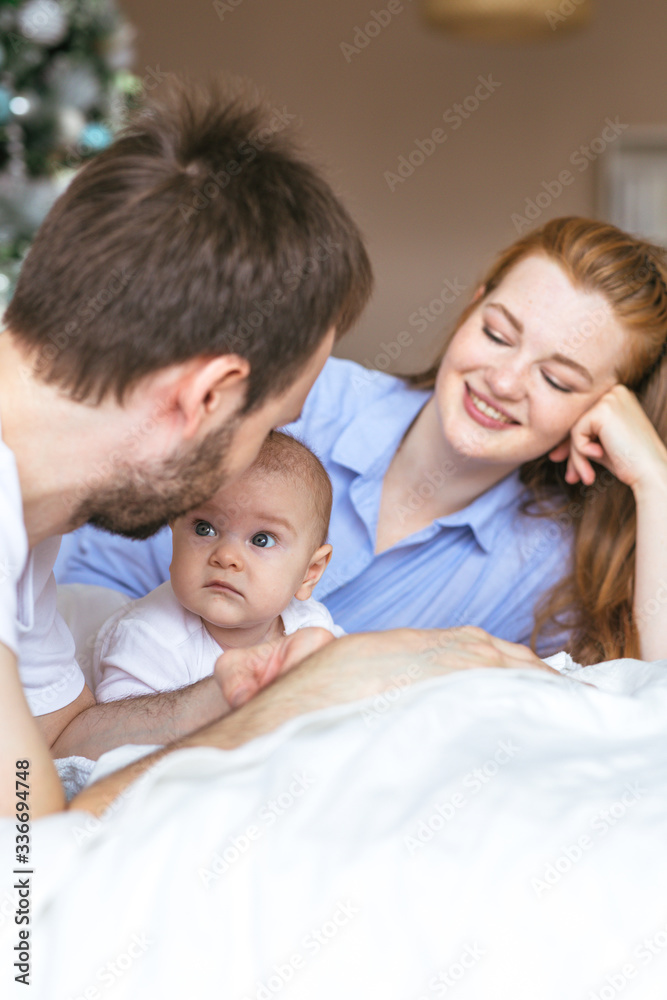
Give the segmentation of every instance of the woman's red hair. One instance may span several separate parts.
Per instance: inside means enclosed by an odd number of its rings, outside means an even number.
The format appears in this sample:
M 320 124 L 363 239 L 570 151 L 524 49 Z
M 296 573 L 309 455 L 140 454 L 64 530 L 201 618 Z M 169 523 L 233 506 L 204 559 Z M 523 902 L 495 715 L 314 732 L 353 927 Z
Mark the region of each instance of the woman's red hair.
M 640 657 L 637 623 L 633 609 L 635 566 L 636 513 L 633 492 L 599 464 L 596 468 L 596 483 L 590 487 L 566 484 L 564 477 L 566 462 L 554 463 L 545 456 L 522 465 L 519 476 L 526 487 L 525 513 L 549 516 L 561 530 L 573 530 L 573 554 L 571 570 L 543 599 L 537 611 L 532 641 L 570 629 L 569 651 L 576 661 L 586 664 L 624 656 Z M 484 297 L 493 291 L 520 259 L 541 254 L 558 263 L 576 287 L 602 295 L 628 334 L 629 351 L 619 362 L 619 380 L 633 390 L 663 441 L 667 444 L 667 268 L 663 249 L 625 233 L 611 225 L 583 218 L 570 217 L 552 220 L 503 251 L 482 284 Z M 426 371 L 405 378 L 412 386 L 432 388 L 442 359 L 453 336 L 478 303 L 471 302 L 445 342 L 434 364 Z M 586 328 L 576 332 L 586 338 Z M 591 318 L 590 331 L 597 327 Z

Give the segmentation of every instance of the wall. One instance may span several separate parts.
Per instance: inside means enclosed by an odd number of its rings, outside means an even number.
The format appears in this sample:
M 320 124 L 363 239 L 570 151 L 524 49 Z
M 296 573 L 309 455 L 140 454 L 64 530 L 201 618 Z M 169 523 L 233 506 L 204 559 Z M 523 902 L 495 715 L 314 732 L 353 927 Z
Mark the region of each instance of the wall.
M 377 278 L 375 297 L 359 327 L 339 344 L 338 354 L 386 366 L 383 343 L 391 345 L 403 329 L 415 337 L 392 361 L 393 370 L 417 370 L 431 357 L 444 324 L 451 321 L 495 252 L 515 238 L 529 199 L 558 193 L 558 173 L 569 169 L 572 180 L 536 220 L 564 214 L 594 214 L 596 163 L 579 150 L 601 135 L 608 119 L 623 124 L 667 123 L 667 4 L 653 0 L 599 0 L 593 25 L 571 36 L 559 23 L 545 42 L 508 45 L 481 44 L 445 36 L 424 25 L 417 0 L 391 0 L 395 15 L 388 14 L 387 0 L 223 0 L 171 0 L 122 0 L 123 9 L 138 29 L 137 73 L 151 67 L 203 76 L 224 72 L 249 78 L 297 118 L 301 136 L 366 232 Z M 400 182 L 385 177 L 438 127 L 446 136 L 411 174 Z M 453 109 L 480 86 L 480 77 L 489 81 L 492 91 L 464 121 Z M 363 48 L 351 49 L 374 9 L 387 24 Z M 426 308 L 418 334 L 413 313 Z M 439 316 L 441 290 L 448 302 Z

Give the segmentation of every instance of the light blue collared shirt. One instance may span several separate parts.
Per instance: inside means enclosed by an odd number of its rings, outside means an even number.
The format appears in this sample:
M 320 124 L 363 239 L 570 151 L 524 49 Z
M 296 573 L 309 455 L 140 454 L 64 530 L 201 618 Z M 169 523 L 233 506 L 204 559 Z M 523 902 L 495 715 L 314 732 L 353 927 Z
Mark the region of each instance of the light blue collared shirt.
M 349 632 L 406 627 L 445 627 L 473 623 L 502 638 L 527 644 L 531 635 L 535 605 L 544 593 L 569 570 L 572 542 L 571 531 L 548 518 L 525 516 L 518 511 L 524 492 L 517 473 L 511 474 L 461 510 L 436 520 L 375 556 L 376 529 L 384 474 L 408 427 L 429 398 L 430 391 L 415 390 L 396 377 L 367 370 L 352 361 L 330 358 L 306 400 L 301 418 L 287 429 L 318 453 L 332 480 L 334 499 L 329 537 L 334 549 L 332 559 L 313 596 L 327 606 L 337 624 Z M 172 542 L 168 528 L 145 542 L 130 541 L 85 527 L 77 533 L 62 580 L 111 586 L 137 598 L 167 579 Z M 539 649 L 545 654 L 563 646 L 563 637 Z M 436 480 L 448 473 L 445 469 L 433 471 Z M 409 503 L 420 504 L 416 492 Z M 430 487 L 426 482 L 420 487 L 428 494 Z

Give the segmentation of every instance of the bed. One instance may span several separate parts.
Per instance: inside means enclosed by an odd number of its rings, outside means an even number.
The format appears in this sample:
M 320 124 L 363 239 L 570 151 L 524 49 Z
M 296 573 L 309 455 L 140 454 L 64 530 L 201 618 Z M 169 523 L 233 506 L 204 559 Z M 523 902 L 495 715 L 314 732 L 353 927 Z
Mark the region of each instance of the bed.
M 33 824 L 31 991 L 32 1000 L 151 998 L 331 1000 L 428 1000 L 444 996 L 464 1000 L 626 1000 L 663 998 L 667 989 L 667 661 L 650 664 L 625 659 L 580 670 L 564 655 L 554 661 L 562 674 L 484 669 L 458 673 L 368 700 L 305 715 L 234 751 L 191 749 L 173 753 L 135 783 L 100 821 L 77 811 L 51 817 Z M 10 983 L 18 930 L 13 882 L 14 823 L 0 823 L 0 944 L 3 980 Z

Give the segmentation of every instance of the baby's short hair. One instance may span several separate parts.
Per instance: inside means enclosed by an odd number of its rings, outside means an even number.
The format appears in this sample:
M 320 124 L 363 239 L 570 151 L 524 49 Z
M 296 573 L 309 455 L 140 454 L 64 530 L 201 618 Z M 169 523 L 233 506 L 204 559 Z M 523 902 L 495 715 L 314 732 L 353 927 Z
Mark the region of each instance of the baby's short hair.
M 326 544 L 333 497 L 331 481 L 322 463 L 308 447 L 297 439 L 285 433 L 273 430 L 266 438 L 258 456 L 248 471 L 280 475 L 300 485 L 311 497 L 315 517 L 314 532 L 318 540 L 317 545 Z

